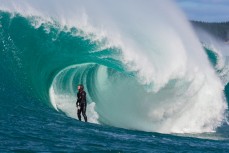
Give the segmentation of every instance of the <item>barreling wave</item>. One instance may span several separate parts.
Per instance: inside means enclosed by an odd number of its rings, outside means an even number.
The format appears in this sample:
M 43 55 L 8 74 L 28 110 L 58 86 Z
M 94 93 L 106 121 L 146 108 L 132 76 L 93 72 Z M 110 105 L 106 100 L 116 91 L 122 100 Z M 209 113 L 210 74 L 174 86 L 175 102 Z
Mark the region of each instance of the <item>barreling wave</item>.
M 12 13 L 10 7 L 0 14 L 1 51 L 4 56 L 13 56 L 12 61 L 4 61 L 22 80 L 23 84 L 32 90 L 34 94 L 55 109 L 63 112 L 71 117 L 76 118 L 75 102 L 76 100 L 77 84 L 81 83 L 85 85 L 85 89 L 88 94 L 88 108 L 87 112 L 90 122 L 110 125 L 130 129 L 168 133 L 194 133 L 211 132 L 221 125 L 225 117 L 227 106 L 223 92 L 224 87 L 208 60 L 207 56 L 193 33 L 189 24 L 173 4 L 168 2 L 169 10 L 158 15 L 160 7 L 167 7 L 167 5 L 163 6 L 158 2 L 150 2 L 146 4 L 136 1 L 129 10 L 122 9 L 117 13 L 117 5 L 104 2 L 99 11 L 101 16 L 94 16 L 96 9 L 87 10 L 91 8 L 85 2 L 84 10 L 76 13 L 80 18 L 76 24 L 70 24 L 66 17 L 66 24 L 61 23 L 60 19 L 50 16 L 48 19 L 38 13 L 28 15 L 16 7 L 18 13 Z M 115 9 L 109 10 L 103 8 L 111 5 Z M 142 6 L 146 13 L 142 12 L 137 6 Z M 123 6 L 128 6 L 128 2 L 122 2 Z M 149 12 L 154 14 L 150 19 Z M 130 17 L 134 12 L 135 18 Z M 32 4 L 26 6 L 33 8 Z M 167 19 L 174 18 L 174 20 Z

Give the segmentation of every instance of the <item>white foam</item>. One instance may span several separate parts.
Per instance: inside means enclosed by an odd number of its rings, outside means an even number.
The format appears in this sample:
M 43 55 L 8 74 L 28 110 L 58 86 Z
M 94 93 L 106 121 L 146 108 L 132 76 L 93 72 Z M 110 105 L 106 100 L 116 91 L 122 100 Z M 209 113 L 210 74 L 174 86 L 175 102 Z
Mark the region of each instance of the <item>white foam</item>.
M 216 54 L 217 62 L 215 68 L 217 71 L 218 69 L 218 75 L 219 75 L 221 80 L 224 85 L 225 86 L 229 81 L 229 64 L 228 55 L 229 45 L 224 42 L 219 38 L 208 33 L 203 29 L 202 29 L 199 27 L 195 27 L 196 33 L 197 34 L 200 41 L 202 42 L 203 46 L 212 51 Z

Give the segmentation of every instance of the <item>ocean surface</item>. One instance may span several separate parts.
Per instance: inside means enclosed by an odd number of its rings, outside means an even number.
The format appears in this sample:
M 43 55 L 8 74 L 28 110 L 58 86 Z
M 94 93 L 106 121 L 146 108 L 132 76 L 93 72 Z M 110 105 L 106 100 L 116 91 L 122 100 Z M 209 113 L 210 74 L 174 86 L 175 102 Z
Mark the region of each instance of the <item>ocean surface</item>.
M 193 27 L 176 5 L 172 2 L 148 1 L 143 3 L 139 0 L 113 1 L 89 1 L 72 0 L 64 2 L 59 0 L 46 1 L 42 0 L 38 2 L 26 0 L 22 2 L 15 1 L 0 0 L 0 140 L 0 152 L 156 152 L 229 152 L 229 130 L 228 119 L 229 81 L 228 44 L 198 27 Z M 88 123 L 78 121 L 75 103 L 78 84 L 83 84 L 87 93 L 87 109 Z

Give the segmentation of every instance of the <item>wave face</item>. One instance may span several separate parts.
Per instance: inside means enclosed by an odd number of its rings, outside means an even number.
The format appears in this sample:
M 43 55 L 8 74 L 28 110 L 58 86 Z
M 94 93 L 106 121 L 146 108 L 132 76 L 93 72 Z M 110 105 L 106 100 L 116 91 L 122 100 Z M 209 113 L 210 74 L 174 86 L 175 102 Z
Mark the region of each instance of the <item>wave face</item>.
M 85 85 L 85 89 L 88 94 L 88 108 L 87 112 L 90 122 L 109 125 L 122 128 L 167 133 L 196 133 L 211 132 L 221 125 L 225 118 L 225 113 L 227 105 L 223 91 L 224 85 L 209 61 L 206 53 L 194 33 L 190 25 L 183 15 L 172 3 L 155 1 L 151 2 L 127 1 L 118 3 L 104 0 L 99 2 L 91 2 L 71 1 L 67 3 L 51 1 L 47 3 L 43 1 L 35 2 L 25 1 L 16 5 L 12 2 L 6 2 L 1 6 L 0 21 L 0 42 L 1 57 L 11 57 L 0 62 L 3 68 L 13 72 L 26 90 L 31 90 L 34 95 L 58 111 L 63 112 L 70 117 L 77 118 L 75 107 L 77 84 L 81 83 Z

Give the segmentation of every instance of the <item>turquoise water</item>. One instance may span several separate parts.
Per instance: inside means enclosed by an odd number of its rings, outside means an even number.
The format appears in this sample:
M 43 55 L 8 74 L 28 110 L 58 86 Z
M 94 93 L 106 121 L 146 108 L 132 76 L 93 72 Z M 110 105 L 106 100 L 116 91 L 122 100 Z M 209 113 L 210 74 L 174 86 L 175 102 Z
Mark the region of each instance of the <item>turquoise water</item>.
M 227 152 L 229 143 L 228 138 L 229 128 L 227 122 L 227 101 L 228 95 L 227 82 L 221 83 L 226 72 L 226 65 L 219 67 L 221 58 L 217 52 L 209 48 L 202 49 L 187 46 L 185 36 L 181 44 L 176 37 L 181 35 L 171 32 L 166 38 L 158 38 L 153 49 L 142 39 L 149 36 L 150 32 L 143 35 L 136 32 L 137 37 L 129 31 L 123 35 L 127 36 L 120 39 L 126 42 L 124 46 L 120 43 L 114 42 L 107 36 L 97 38 L 97 33 L 74 26 L 63 26 L 58 20 L 52 19 L 48 21 L 39 16 L 26 16 L 19 13 L 12 13 L 8 11 L 0 11 L 0 18 L 0 81 L 0 118 L 1 122 L 0 135 L 0 152 L 7 152 L 132 152 Z M 77 91 L 76 86 L 80 83 L 84 84 L 88 97 L 88 107 L 87 112 L 89 123 L 79 122 L 76 117 L 75 96 Z M 172 44 L 179 44 L 187 49 L 187 53 L 181 48 Z M 174 37 L 174 43 L 170 44 L 171 40 L 167 40 L 167 37 Z M 139 47 L 147 50 L 136 51 Z M 192 46 L 196 43 L 188 41 Z M 134 25 L 132 31 L 137 29 Z M 136 42 L 141 42 L 139 46 Z M 163 43 L 162 48 L 159 43 Z M 136 52 L 136 55 L 131 54 Z M 133 38 L 132 40 L 126 38 Z

